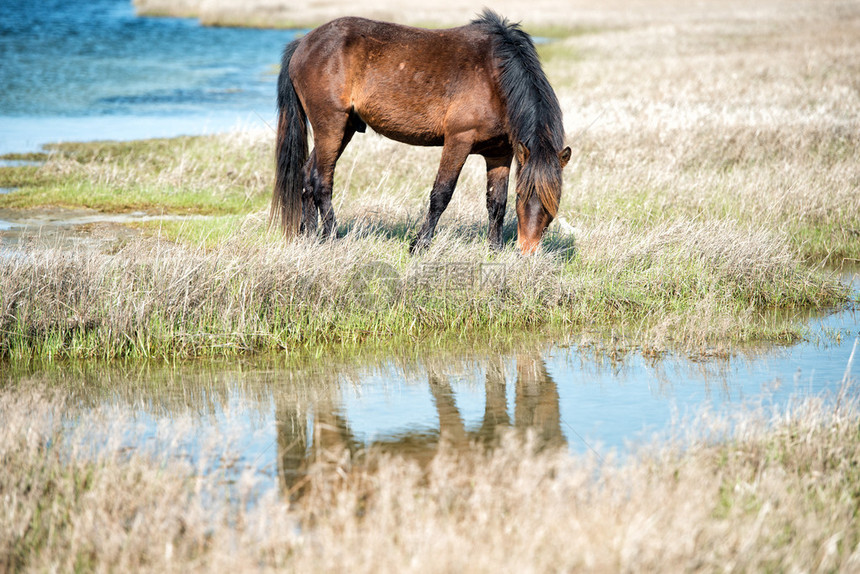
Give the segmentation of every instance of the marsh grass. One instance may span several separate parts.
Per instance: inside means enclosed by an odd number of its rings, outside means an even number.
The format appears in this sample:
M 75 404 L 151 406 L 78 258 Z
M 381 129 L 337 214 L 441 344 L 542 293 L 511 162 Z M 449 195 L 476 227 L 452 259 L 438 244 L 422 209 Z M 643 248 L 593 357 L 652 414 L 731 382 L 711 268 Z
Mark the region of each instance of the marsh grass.
M 47 206 L 84 207 L 113 212 L 140 211 L 221 215 L 240 214 L 263 208 L 267 199 L 262 191 L 269 186 L 268 156 L 271 145 L 259 132 L 236 132 L 228 137 L 218 136 L 114 142 L 67 143 L 49 146 L 42 167 L 0 167 L 0 185 L 18 187 L 20 192 L 3 196 L 0 207 L 23 208 Z
M 159 432 L 145 441 L 129 407 L 84 408 L 36 385 L 0 390 L 0 487 L 5 499 L 0 519 L 0 563 L 6 571 L 80 570 L 197 571 L 253 570 L 390 572 L 627 571 L 853 571 L 860 560 L 857 522 L 860 413 L 854 391 L 846 386 L 839 397 L 801 399 L 781 408 L 753 407 L 730 416 L 705 413 L 677 426 L 672 438 L 639 448 L 626 457 L 574 455 L 563 449 L 537 449 L 531 440 L 507 434 L 493 451 L 477 445 L 463 449 L 445 448 L 424 465 L 403 457 L 370 452 L 359 461 L 331 451 L 310 470 L 304 496 L 290 503 L 273 491 L 261 494 L 251 473 L 230 474 L 223 449 L 230 437 L 210 436 L 199 442 L 199 455 L 189 458 L 183 449 L 188 439 L 177 414 L 168 434 Z
M 265 210 L 270 195 L 274 137 L 270 130 L 171 140 L 69 144 L 52 147 L 42 167 L 0 167 L 0 186 L 18 189 L 0 196 L 0 207 L 85 206 L 101 210 L 207 214 L 207 220 L 136 222 L 141 238 L 94 253 L 39 250 L 0 261 L 1 352 L 5 357 L 50 356 L 214 355 L 259 350 L 462 336 L 471 331 L 490 337 L 515 328 L 546 332 L 597 331 L 632 345 L 714 352 L 748 340 L 791 341 L 803 335 L 802 327 L 772 319 L 782 312 L 806 308 L 831 309 L 845 303 L 849 295 L 825 269 L 860 260 L 860 133 L 856 62 L 860 61 L 860 12 L 841 3 L 767 2 L 741 14 L 735 2 L 707 3 L 691 7 L 666 0 L 638 3 L 633 17 L 620 5 L 571 7 L 580 27 L 540 48 L 547 73 L 560 98 L 574 158 L 567 170 L 559 218 L 544 241 L 544 253 L 530 260 L 486 251 L 485 167 L 479 157 L 468 160 L 432 250 L 412 259 L 405 248 L 424 214 L 440 151 L 401 145 L 369 133 L 355 138 L 338 163 L 334 201 L 341 239 L 321 244 L 300 241 L 286 246 L 265 228 Z M 505 270 L 504 288 L 451 288 L 451 263 L 475 270 L 494 264 Z M 365 268 L 388 265 L 395 278 L 354 283 Z M 511 207 L 503 234 L 510 245 L 516 231 Z
M 66 357 L 164 357 L 233 354 L 275 349 L 299 351 L 320 346 L 355 346 L 370 341 L 420 340 L 429 337 L 471 338 L 480 333 L 490 338 L 514 330 L 541 330 L 545 333 L 584 329 L 612 330 L 640 343 L 700 350 L 716 344 L 761 339 L 793 339 L 799 335 L 790 328 L 773 333 L 755 317 L 763 309 L 838 305 L 848 294 L 838 281 L 797 263 L 790 248 L 766 234 L 746 231 L 727 221 L 704 225 L 690 221 L 644 234 L 621 223 L 610 223 L 579 234 L 576 257 L 550 251 L 525 259 L 512 250 L 490 255 L 482 238 L 449 228 L 441 233 L 427 254 L 410 258 L 403 238 L 358 230 L 333 242 L 297 241 L 284 246 L 267 234 L 263 214 L 243 222 L 245 241 L 241 230 L 215 248 L 197 247 L 150 239 L 133 239 L 109 252 L 69 248 L 38 248 L 0 259 L 0 352 L 11 359 Z
M 857 78 L 855 62 L 860 46 L 856 39 L 860 23 L 860 12 L 835 3 L 762 4 L 754 14 L 719 14 L 720 3 L 705 3 L 697 20 L 687 20 L 683 14 L 657 22 L 568 39 L 551 46 L 546 66 L 561 97 L 569 136 L 575 134 L 574 157 L 579 159 L 561 212 L 572 217 L 605 217 L 609 211 L 621 217 L 654 224 L 680 216 L 730 218 L 746 226 L 776 230 L 784 234 L 808 262 L 837 264 L 858 258 L 857 230 L 860 216 L 858 165 L 860 161 Z M 565 48 L 579 56 L 574 65 L 561 55 Z M 651 2 L 652 11 L 669 3 Z
M 299 5 L 285 4 L 277 0 L 254 0 L 246 3 L 233 0 L 133 0 L 136 12 L 144 16 L 197 17 L 203 25 L 220 26 L 277 27 L 304 29 L 317 26 L 339 16 L 354 15 L 431 28 L 459 26 L 470 20 L 486 6 L 480 1 L 441 0 L 430 6 L 417 0 L 378 0 L 346 5 L 336 2 L 318 2 Z M 587 0 L 537 0 L 527 5 L 511 0 L 495 0 L 493 9 L 515 21 L 523 21 L 531 33 L 544 37 L 553 37 L 597 29 L 660 24 L 670 21 L 698 21 L 704 18 L 723 18 L 740 14 L 744 20 L 752 20 L 778 12 L 781 18 L 795 18 L 808 16 L 809 7 L 824 5 L 849 12 L 851 7 L 835 0 L 826 0 L 817 3 L 780 0 L 766 0 L 757 3 L 754 10 L 741 0 L 722 0 L 694 4 L 677 0 L 646 0 L 633 3 L 623 0 L 610 0 L 597 5 Z
M 87 197 L 102 209 L 131 204 L 127 196 L 140 188 L 162 210 L 163 190 L 176 190 L 178 201 L 190 201 L 199 212 L 223 196 L 226 214 L 195 220 L 135 223 L 145 234 L 99 250 L 38 247 L 0 261 L 1 352 L 6 358 L 215 356 L 278 349 L 300 352 L 319 346 L 355 346 L 387 340 L 410 341 L 445 338 L 493 337 L 523 329 L 557 334 L 578 330 L 598 331 L 628 345 L 711 353 L 737 343 L 757 340 L 790 341 L 802 336 L 797 325 L 773 324 L 765 318 L 775 310 L 835 307 L 846 300 L 847 292 L 834 277 L 805 265 L 790 237 L 767 225 L 755 226 L 724 213 L 706 216 L 694 211 L 655 214 L 640 195 L 624 199 L 631 205 L 606 207 L 598 197 L 594 215 L 584 208 L 578 216 L 571 210 L 547 236 L 543 253 L 531 259 L 520 258 L 511 247 L 499 254 L 489 253 L 485 239 L 482 165 L 471 158 L 431 251 L 419 257 L 410 257 L 406 248 L 426 202 L 422 181 L 432 179 L 434 169 L 425 157 L 439 152 L 406 147 L 372 136 L 342 157 L 336 206 L 341 220 L 340 239 L 330 242 L 299 241 L 286 245 L 266 227 L 265 208 L 247 215 L 228 212 L 264 205 L 269 192 L 260 174 L 270 146 L 265 133 L 241 133 L 218 137 L 123 144 L 88 144 L 60 148 L 40 170 L 47 174 L 75 174 L 81 190 L 96 185 L 112 190 L 101 204 L 98 193 Z M 35 194 L 24 188 L 9 202 L 39 202 L 41 196 L 62 197 L 53 187 L 37 187 Z M 243 158 L 237 168 L 228 160 L 220 169 L 201 158 L 221 147 L 218 157 Z M 389 274 L 366 281 L 363 273 L 382 264 Z M 482 281 L 483 270 L 502 272 L 495 282 Z M 515 229 L 510 215 L 504 236 L 511 242 Z M 247 183 L 241 190 L 233 183 L 236 176 Z M 209 189 L 213 197 L 195 203 Z

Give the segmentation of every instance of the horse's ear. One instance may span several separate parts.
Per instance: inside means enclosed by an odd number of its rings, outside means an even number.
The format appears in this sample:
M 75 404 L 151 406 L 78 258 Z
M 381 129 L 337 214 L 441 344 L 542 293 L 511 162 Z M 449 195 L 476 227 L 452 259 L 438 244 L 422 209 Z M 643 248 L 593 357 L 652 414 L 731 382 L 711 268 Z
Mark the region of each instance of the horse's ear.
M 518 164 L 522 166 L 527 162 L 530 154 L 529 150 L 522 142 L 518 142 L 515 149 L 516 157 Z
M 559 159 L 563 169 L 568 163 L 571 157 L 572 152 L 570 147 L 566 147 L 561 151 L 559 153 Z

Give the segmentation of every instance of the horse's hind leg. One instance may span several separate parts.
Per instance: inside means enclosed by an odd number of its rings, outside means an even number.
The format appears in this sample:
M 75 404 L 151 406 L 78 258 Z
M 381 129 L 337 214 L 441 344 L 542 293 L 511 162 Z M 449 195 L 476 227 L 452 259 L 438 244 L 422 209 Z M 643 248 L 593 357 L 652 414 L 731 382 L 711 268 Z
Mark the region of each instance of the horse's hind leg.
M 318 220 L 317 209 L 314 200 L 314 189 L 317 187 L 319 178 L 316 166 L 316 150 L 313 150 L 304 166 L 304 181 L 302 193 L 302 217 L 301 230 L 307 236 L 313 237 L 316 236 Z
M 316 210 L 312 209 L 315 224 L 317 211 L 322 221 L 322 234 L 324 239 L 333 235 L 336 230 L 336 220 L 332 204 L 333 181 L 336 162 L 356 131 L 348 115 L 338 115 L 328 118 L 324 125 L 314 126 L 314 150 L 312 155 L 313 163 L 310 170 L 310 189 Z

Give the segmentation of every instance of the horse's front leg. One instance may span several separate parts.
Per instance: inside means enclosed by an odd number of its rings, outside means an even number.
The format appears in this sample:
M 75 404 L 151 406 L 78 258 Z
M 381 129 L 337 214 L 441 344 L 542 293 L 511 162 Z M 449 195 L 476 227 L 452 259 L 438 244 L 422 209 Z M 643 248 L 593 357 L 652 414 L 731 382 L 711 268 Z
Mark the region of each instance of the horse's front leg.
M 509 176 L 512 156 L 500 158 L 486 158 L 487 168 L 487 207 L 489 220 L 488 231 L 488 242 L 491 249 L 501 250 L 503 246 L 502 232 L 507 200 Z
M 494 355 L 487 366 L 485 382 L 485 409 L 479 433 L 480 438 L 487 441 L 494 441 L 498 438 L 498 431 L 511 425 L 507 410 L 505 371 L 501 356 Z
M 434 234 L 436 226 L 441 215 L 449 204 L 459 176 L 466 159 L 471 151 L 473 137 L 460 135 L 462 136 L 446 138 L 443 149 L 440 165 L 433 188 L 430 195 L 430 203 L 427 215 L 415 239 L 410 246 L 410 252 L 415 252 L 428 248 Z
M 431 372 L 429 376 L 429 385 L 436 408 L 439 424 L 439 436 L 442 441 L 452 444 L 464 444 L 468 441 L 464 423 L 455 401 L 454 393 L 449 382 L 443 377 Z

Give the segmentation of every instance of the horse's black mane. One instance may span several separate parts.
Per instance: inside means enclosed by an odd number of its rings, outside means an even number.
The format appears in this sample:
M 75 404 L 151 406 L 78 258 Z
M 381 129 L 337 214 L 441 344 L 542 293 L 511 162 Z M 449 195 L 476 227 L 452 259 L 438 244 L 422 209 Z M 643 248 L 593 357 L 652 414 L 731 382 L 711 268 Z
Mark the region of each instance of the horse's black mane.
M 532 152 L 542 148 L 556 152 L 563 146 L 564 137 L 561 110 L 558 100 L 543 71 L 532 38 L 517 25 L 486 8 L 481 15 L 471 23 L 487 30 L 493 38 L 494 55 L 500 60 L 500 87 L 506 101 L 508 120 L 512 143 L 523 142 Z
M 521 200 L 526 200 L 533 192 L 538 195 L 543 205 L 551 215 L 555 216 L 560 201 L 561 181 L 561 165 L 558 161 L 558 153 L 563 146 L 564 136 L 561 109 L 558 100 L 543 71 L 532 38 L 517 25 L 486 8 L 481 16 L 470 23 L 486 30 L 492 38 L 494 55 L 500 62 L 499 86 L 505 100 L 507 120 L 512 145 L 516 146 L 521 142 L 529 149 L 531 159 L 524 167 L 520 162 L 518 153 L 518 189 L 522 188 Z

